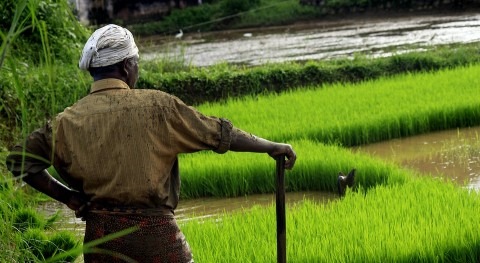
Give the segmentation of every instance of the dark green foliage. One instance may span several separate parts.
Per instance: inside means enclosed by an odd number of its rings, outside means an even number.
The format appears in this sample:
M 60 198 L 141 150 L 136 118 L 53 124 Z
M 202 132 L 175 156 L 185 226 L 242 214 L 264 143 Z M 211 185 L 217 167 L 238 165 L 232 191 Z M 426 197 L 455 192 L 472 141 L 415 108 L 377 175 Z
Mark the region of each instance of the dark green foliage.
M 22 238 L 22 248 L 25 252 L 23 256 L 25 257 L 23 261 L 34 262 L 40 260 L 42 261 L 57 255 L 61 253 L 75 248 L 78 244 L 73 234 L 65 231 L 61 231 L 54 234 L 50 237 L 44 232 L 38 229 L 29 229 L 23 233 Z M 58 262 L 73 262 L 77 256 L 75 255 L 68 255 L 57 261 Z
M 11 190 L 12 188 L 12 184 L 11 180 L 9 180 L 5 178 L 2 176 L 0 176 L 0 192 L 7 192 Z
M 231 15 L 236 14 L 242 12 L 244 12 L 257 6 L 260 4 L 260 0 L 225 0 L 221 2 L 220 6 L 223 13 L 223 15 Z
M 154 34 L 161 35 L 174 35 L 180 28 L 185 32 L 201 32 L 226 29 L 252 27 L 256 27 L 268 25 L 278 25 L 295 22 L 316 17 L 320 17 L 319 12 L 316 8 L 305 6 L 301 6 L 297 0 L 282 1 L 270 0 L 263 1 L 259 0 L 220 0 L 216 1 L 204 1 L 202 5 L 190 7 L 183 9 L 175 9 L 168 15 L 159 20 L 129 24 L 125 22 L 134 35 L 141 35 L 146 36 Z
M 155 34 L 164 35 L 173 35 L 181 29 L 186 33 L 189 32 L 201 32 L 226 28 L 231 25 L 234 21 L 238 20 L 236 14 L 247 11 L 256 6 L 261 2 L 258 0 L 224 0 L 211 4 L 205 3 L 199 6 L 191 7 L 183 9 L 174 9 L 169 15 L 164 17 L 159 21 L 152 21 L 145 23 L 132 24 L 127 27 L 135 34 L 142 35 L 151 35 Z
M 165 17 L 160 21 L 153 21 L 149 23 L 144 23 L 127 26 L 134 34 L 149 35 L 159 34 L 160 35 L 164 34 L 168 35 L 172 35 L 176 33 L 181 29 L 185 32 L 207 31 L 212 29 L 212 24 L 204 23 L 218 16 L 218 6 L 205 4 L 201 6 L 179 10 L 173 10 L 171 14 Z M 197 26 L 190 27 L 195 24 Z
M 72 8 L 69 4 L 68 0 L 28 0 L 24 1 L 10 0 L 5 0 L 0 3 L 0 29 L 3 34 L 7 33 L 11 26 L 15 11 L 16 5 L 26 1 L 25 7 L 20 15 L 19 24 L 14 25 L 23 31 L 16 39 L 12 39 L 10 54 L 15 54 L 15 56 L 29 62 L 39 63 L 45 60 L 43 52 L 45 45 L 49 45 L 50 53 L 55 59 L 69 63 L 74 59 L 78 59 L 79 50 L 80 50 L 87 37 L 87 32 L 85 28 L 79 24 L 72 12 Z
M 16 1 L 10 0 L 5 0 L 0 2 L 0 29 L 5 32 L 6 31 L 10 28 L 10 26 L 15 10 Z
M 54 233 L 49 239 L 49 242 L 46 242 L 43 247 L 42 254 L 44 258 L 50 258 L 60 253 L 68 251 L 72 249 L 76 248 L 79 243 L 75 238 L 71 232 L 63 231 Z M 63 258 L 62 261 L 73 262 L 76 257 L 75 255 L 68 255 Z
M 14 212 L 13 227 L 15 228 L 22 232 L 23 232 L 28 229 L 33 228 L 43 229 L 45 225 L 45 219 L 37 213 L 37 212 L 30 208 L 24 208 Z
M 254 8 L 260 4 L 260 0 L 223 0 L 220 4 L 220 8 L 222 16 L 222 17 L 226 17 L 222 22 L 223 25 L 227 25 L 232 23 L 239 19 L 238 14 L 242 13 Z
M 43 256 L 43 248 L 48 241 L 47 235 L 39 229 L 29 229 L 23 233 L 21 245 L 23 250 L 24 250 L 30 253 L 25 253 L 24 257 L 29 258 L 24 260 L 32 262 L 36 259 L 45 259 Z

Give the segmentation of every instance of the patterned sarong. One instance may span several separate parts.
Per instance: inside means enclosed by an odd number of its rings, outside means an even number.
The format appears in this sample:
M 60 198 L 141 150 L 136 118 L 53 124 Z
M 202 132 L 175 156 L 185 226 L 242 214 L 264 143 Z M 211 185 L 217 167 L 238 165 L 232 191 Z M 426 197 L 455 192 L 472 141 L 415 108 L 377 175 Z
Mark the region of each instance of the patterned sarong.
M 86 228 L 84 240 L 84 244 L 103 237 L 109 234 L 115 233 L 133 227 L 139 228 L 131 233 L 101 244 L 97 245 L 91 250 L 86 249 L 84 252 L 84 263 L 103 262 L 117 262 L 164 263 L 180 263 L 193 262 L 191 250 L 183 234 L 180 230 L 173 215 L 158 216 L 121 214 L 116 214 L 94 213 L 90 212 L 86 217 Z

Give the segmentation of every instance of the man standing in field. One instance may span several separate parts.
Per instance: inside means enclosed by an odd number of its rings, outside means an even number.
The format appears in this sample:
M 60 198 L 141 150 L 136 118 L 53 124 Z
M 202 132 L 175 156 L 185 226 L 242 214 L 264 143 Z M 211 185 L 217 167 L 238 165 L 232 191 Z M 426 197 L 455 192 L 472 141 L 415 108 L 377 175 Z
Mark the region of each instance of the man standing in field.
M 215 117 L 207 117 L 173 96 L 160 91 L 134 89 L 138 76 L 138 49 L 131 34 L 127 29 L 114 25 L 107 25 L 94 32 L 85 45 L 79 64 L 80 68 L 89 71 L 94 80 L 89 94 L 59 114 L 53 122 L 29 135 L 25 143 L 15 146 L 7 159 L 7 167 L 16 176 L 22 176 L 23 180 L 36 189 L 65 204 L 86 220 L 85 243 L 125 229 L 134 228 L 134 232 L 97 246 L 84 254 L 84 262 L 123 262 L 127 260 L 142 262 L 193 262 L 191 251 L 174 218 L 174 212 L 179 200 L 180 181 L 177 154 L 206 150 L 212 150 L 218 153 L 236 151 L 266 153 L 272 156 L 286 155 L 285 169 L 292 169 L 296 160 L 296 154 L 290 145 L 269 141 L 244 132 L 234 127 L 228 120 Z M 52 164 L 68 187 L 55 179 L 45 170 Z

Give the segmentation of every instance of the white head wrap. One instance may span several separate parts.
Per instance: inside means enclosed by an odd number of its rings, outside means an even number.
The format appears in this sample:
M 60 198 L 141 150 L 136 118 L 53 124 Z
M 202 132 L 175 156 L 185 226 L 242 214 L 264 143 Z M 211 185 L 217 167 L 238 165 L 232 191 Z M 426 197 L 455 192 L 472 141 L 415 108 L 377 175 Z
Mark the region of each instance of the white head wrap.
M 128 29 L 112 24 L 111 24 L 96 30 L 89 38 L 84 47 L 79 63 L 80 69 L 87 70 L 91 67 L 102 67 L 115 64 L 127 58 L 138 56 L 138 49 L 134 41 L 134 39 L 131 33 Z

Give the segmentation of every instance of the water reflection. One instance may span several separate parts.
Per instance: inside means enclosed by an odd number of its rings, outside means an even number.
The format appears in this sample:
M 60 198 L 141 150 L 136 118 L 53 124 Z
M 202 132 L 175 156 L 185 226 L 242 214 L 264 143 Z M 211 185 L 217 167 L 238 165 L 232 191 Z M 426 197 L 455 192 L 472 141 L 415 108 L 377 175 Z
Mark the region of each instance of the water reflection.
M 267 205 L 275 205 L 275 194 L 257 194 L 242 197 L 228 198 L 202 198 L 190 200 L 181 200 L 176 211 L 176 217 L 178 221 L 182 221 L 200 217 L 202 218 L 211 217 L 226 212 L 230 213 L 235 212 L 240 212 L 244 209 L 250 208 L 256 205 L 266 206 Z M 302 202 L 306 199 L 318 202 L 326 202 L 338 198 L 338 195 L 330 192 L 291 192 L 286 194 L 286 202 L 287 206 Z
M 437 132 L 400 139 L 366 145 L 358 147 L 352 148 L 353 151 L 359 151 L 371 154 L 371 155 L 395 162 L 405 167 L 411 168 L 423 173 L 430 174 L 436 177 L 441 177 L 456 182 L 460 185 L 466 183 L 466 187 L 480 189 L 480 127 L 476 127 L 459 129 Z
M 224 62 L 255 65 L 271 62 L 279 62 L 297 60 L 317 60 L 351 56 L 357 52 L 365 52 L 373 57 L 386 56 L 392 55 L 393 50 L 398 53 L 413 51 L 420 51 L 429 46 L 445 44 L 479 42 L 480 38 L 480 14 L 470 13 L 465 14 L 418 16 L 376 19 L 346 19 L 342 21 L 330 22 L 320 22 L 282 27 L 250 29 L 251 37 L 245 37 L 245 31 L 238 30 L 199 34 L 186 35 L 182 41 L 175 40 L 170 37 L 160 37 L 141 41 L 142 58 L 149 59 L 159 57 L 184 56 L 186 62 L 196 66 L 207 66 Z

